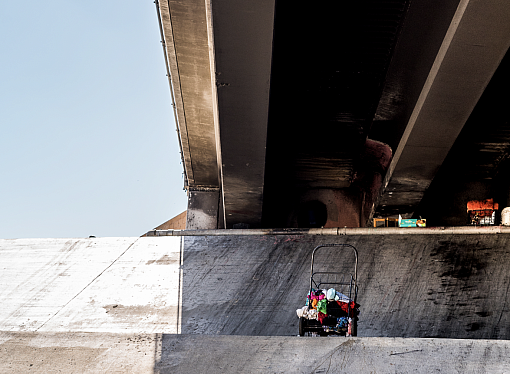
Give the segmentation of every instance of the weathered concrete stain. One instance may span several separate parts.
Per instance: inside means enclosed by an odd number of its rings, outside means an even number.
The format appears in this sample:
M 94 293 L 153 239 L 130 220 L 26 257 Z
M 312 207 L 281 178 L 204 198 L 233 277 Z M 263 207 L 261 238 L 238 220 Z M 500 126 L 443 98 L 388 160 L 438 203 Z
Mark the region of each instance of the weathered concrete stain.
M 61 372 L 82 374 L 83 373 L 153 373 L 155 347 L 157 336 L 151 335 L 131 335 L 102 333 L 98 334 L 84 333 L 14 333 L 0 332 L 0 372 L 5 374 L 12 373 L 57 373 Z
M 475 339 L 510 339 L 510 316 L 508 312 L 508 292 L 510 276 L 506 270 L 510 264 L 510 236 L 505 234 L 492 235 L 388 235 L 331 237 L 295 236 L 291 242 L 285 236 L 271 237 L 186 237 L 184 254 L 182 333 L 254 335 L 297 335 L 297 318 L 294 310 L 302 306 L 308 288 L 310 252 L 316 245 L 330 243 L 350 243 L 359 249 L 358 302 L 362 305 L 357 335 L 377 337 L 429 337 Z M 321 262 L 336 269 L 349 269 L 351 264 L 343 258 L 341 252 L 333 251 Z
M 166 254 L 162 256 L 162 257 L 156 260 L 150 260 L 145 264 L 149 265 L 153 264 L 158 265 L 166 265 L 174 263 L 179 260 L 179 253 L 174 253 L 170 254 Z
M 327 187 L 315 188 L 309 187 L 290 191 L 279 198 L 277 207 L 282 207 L 273 213 L 280 218 L 280 227 L 299 228 L 322 227 L 328 228 L 337 227 L 364 227 L 371 216 L 374 205 L 378 199 L 384 174 L 391 160 L 392 154 L 391 148 L 387 145 L 377 141 L 367 140 L 356 166 L 354 175 L 350 177 L 346 188 L 337 188 Z M 333 173 L 337 173 L 338 169 L 331 166 Z M 273 222 L 278 222 L 278 218 L 272 218 Z

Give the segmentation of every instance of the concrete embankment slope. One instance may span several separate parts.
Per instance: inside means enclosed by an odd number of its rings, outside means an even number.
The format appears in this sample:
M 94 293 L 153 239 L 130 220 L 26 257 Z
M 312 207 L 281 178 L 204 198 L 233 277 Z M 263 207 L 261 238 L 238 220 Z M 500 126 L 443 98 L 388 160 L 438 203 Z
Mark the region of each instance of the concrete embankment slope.
M 510 339 L 510 302 L 508 293 L 510 285 L 510 234 L 439 234 L 399 235 L 292 236 L 197 236 L 184 238 L 182 293 L 182 332 L 202 334 L 274 335 L 297 335 L 297 318 L 294 310 L 303 305 L 308 286 L 311 251 L 317 244 L 346 243 L 354 245 L 359 251 L 358 285 L 359 291 L 358 301 L 361 306 L 358 329 L 358 336 L 391 337 L 487 339 Z M 339 270 L 353 268 L 345 250 L 334 249 L 317 261 Z
M 71 373 L 117 372 L 124 373 L 218 373 L 251 372 L 342 373 L 363 372 L 394 373 L 443 371 L 461 373 L 510 372 L 510 325 L 508 292 L 510 281 L 510 235 L 506 234 L 453 234 L 312 236 L 306 235 L 205 236 L 138 238 L 42 239 L 0 240 L 0 336 L 0 373 L 65 371 Z M 315 245 L 348 242 L 359 249 L 359 301 L 361 305 L 358 338 L 298 338 L 296 309 L 302 306 L 308 289 L 310 256 Z M 348 272 L 353 266 L 351 252 L 335 247 L 317 256 L 319 268 Z
M 359 251 L 358 285 L 360 310 L 358 335 L 368 337 L 391 337 L 489 339 L 510 339 L 509 289 L 510 285 L 510 234 L 440 235 L 366 235 L 316 236 L 302 235 L 157 237 L 153 238 L 32 239 L 0 241 L 0 331 L 66 331 L 206 334 L 280 336 L 296 335 L 298 319 L 294 311 L 303 305 L 308 288 L 311 250 L 319 244 L 346 243 L 354 245 Z M 330 269 L 348 272 L 353 268 L 351 252 L 336 248 L 317 255 L 317 262 Z
M 29 333 L 11 332 L 0 334 L 0 373 L 51 373 L 55 372 L 82 373 L 194 374 L 211 373 L 216 374 L 245 373 L 428 373 L 439 372 L 464 374 L 497 373 L 508 373 L 510 369 L 510 341 L 474 340 L 379 338 L 323 338 L 265 337 L 153 334 L 75 333 Z
M 179 238 L 92 238 L 88 239 L 30 239 L 0 240 L 0 331 L 60 331 L 174 333 L 178 332 L 180 260 L 181 247 Z

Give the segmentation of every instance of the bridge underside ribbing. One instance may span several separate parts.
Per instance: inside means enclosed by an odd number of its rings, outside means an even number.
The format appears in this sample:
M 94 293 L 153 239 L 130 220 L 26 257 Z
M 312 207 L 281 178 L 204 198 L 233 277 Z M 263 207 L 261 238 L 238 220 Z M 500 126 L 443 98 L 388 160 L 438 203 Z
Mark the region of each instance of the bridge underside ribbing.
M 466 225 L 465 203 L 470 200 L 497 199 L 501 206 L 508 206 L 510 140 L 505 104 L 509 96 L 506 83 L 510 71 L 507 54 L 510 37 L 510 17 L 504 0 L 395 0 L 309 4 L 263 1 L 225 2 L 169 0 L 157 3 L 162 15 L 162 26 L 173 84 L 189 199 L 188 229 L 306 227 L 364 227 L 372 216 L 421 216 L 434 225 Z

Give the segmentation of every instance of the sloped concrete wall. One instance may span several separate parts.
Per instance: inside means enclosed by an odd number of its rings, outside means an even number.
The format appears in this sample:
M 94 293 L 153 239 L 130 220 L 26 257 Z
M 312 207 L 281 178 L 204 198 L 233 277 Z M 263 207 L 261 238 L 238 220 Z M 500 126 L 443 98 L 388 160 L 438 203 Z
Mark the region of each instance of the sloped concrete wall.
M 466 235 L 399 235 L 317 236 L 305 235 L 215 236 L 65 239 L 34 239 L 0 240 L 0 331 L 65 331 L 170 333 L 273 336 L 297 334 L 296 309 L 303 306 L 308 289 L 311 251 L 317 244 L 350 243 L 359 250 L 358 286 L 360 310 L 358 335 L 368 337 L 458 338 L 469 339 L 510 339 L 509 289 L 510 281 L 510 234 Z M 348 273 L 353 267 L 351 252 L 336 248 L 317 255 L 317 264 L 329 269 Z
M 0 331 L 40 331 L 131 332 L 145 333 L 158 332 L 179 333 L 179 316 L 180 238 L 100 238 L 78 239 L 30 239 L 0 240 Z
M 510 339 L 509 289 L 510 283 L 510 234 L 490 234 L 486 235 L 386 235 L 356 236 L 275 236 L 185 237 L 183 278 L 182 333 L 257 335 L 296 335 L 298 319 L 294 311 L 303 305 L 308 288 L 311 250 L 317 245 L 331 243 L 350 243 L 359 250 L 359 264 L 358 277 L 360 310 L 358 336 L 385 337 L 431 337 L 477 339 Z M 340 250 L 332 250 L 322 261 L 332 269 L 349 271 L 352 265 Z

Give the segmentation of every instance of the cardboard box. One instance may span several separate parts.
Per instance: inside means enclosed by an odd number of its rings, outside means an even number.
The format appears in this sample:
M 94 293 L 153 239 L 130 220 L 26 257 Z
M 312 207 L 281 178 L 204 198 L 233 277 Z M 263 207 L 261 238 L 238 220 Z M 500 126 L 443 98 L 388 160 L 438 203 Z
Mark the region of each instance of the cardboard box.
M 400 219 L 399 227 L 416 227 L 417 225 L 417 219 L 402 219 L 401 221 Z

